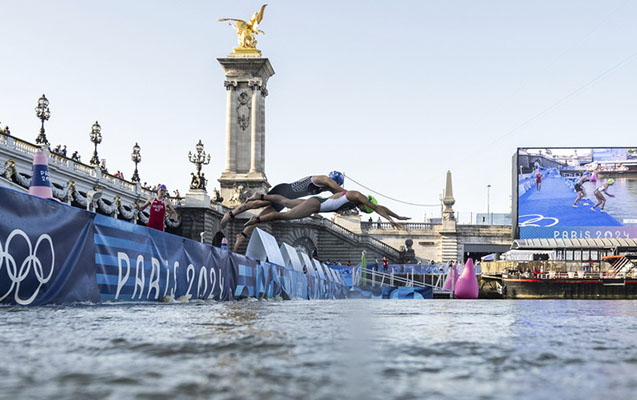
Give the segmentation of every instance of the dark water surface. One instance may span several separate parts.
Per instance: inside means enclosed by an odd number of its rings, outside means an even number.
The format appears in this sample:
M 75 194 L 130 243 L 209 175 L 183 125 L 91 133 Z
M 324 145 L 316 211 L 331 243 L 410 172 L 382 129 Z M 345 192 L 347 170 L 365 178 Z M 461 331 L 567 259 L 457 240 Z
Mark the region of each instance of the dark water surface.
M 241 399 L 253 398 L 310 399 L 512 399 L 634 399 L 637 392 L 637 301 L 619 301 L 375 300 L 350 300 L 342 301 L 290 301 L 198 302 L 167 304 L 124 304 L 34 308 L 0 307 L 0 398 L 95 398 L 186 399 L 190 398 Z

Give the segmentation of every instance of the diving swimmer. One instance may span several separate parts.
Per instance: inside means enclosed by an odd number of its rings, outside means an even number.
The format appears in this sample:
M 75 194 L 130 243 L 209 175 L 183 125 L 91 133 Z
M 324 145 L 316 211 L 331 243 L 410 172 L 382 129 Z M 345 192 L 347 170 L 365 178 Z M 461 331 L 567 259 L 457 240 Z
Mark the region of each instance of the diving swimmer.
M 386 207 L 380 205 L 372 195 L 366 196 L 355 190 L 344 191 L 335 194 L 328 198 L 323 198 L 316 196 L 304 200 L 298 199 L 290 200 L 278 195 L 273 195 L 267 194 L 258 196 L 261 201 L 267 201 L 273 203 L 279 203 L 291 209 L 286 212 L 275 211 L 261 216 L 253 217 L 243 226 L 248 227 L 253 226 L 259 223 L 280 220 L 289 220 L 305 218 L 315 213 L 324 212 L 338 212 L 357 208 L 366 213 L 376 212 L 389 221 L 394 228 L 401 229 L 401 226 L 392 219 L 392 215 L 399 219 L 410 219 L 407 217 L 398 216 Z
M 326 175 L 316 175 L 306 177 L 291 183 L 283 183 L 275 186 L 266 194 L 271 195 L 278 195 L 286 199 L 297 199 L 303 197 L 317 194 L 325 191 L 329 191 L 335 194 L 343 191 L 344 176 L 341 172 L 333 171 Z M 263 201 L 253 196 L 244 203 L 240 205 L 231 211 L 225 213 L 220 223 L 220 228 L 224 229 L 230 220 L 240 214 L 248 210 L 267 207 L 259 213 L 259 217 L 272 212 L 283 210 L 285 206 L 278 202 Z M 237 251 L 242 241 L 248 237 L 254 229 L 254 227 L 248 227 L 238 234 L 237 234 L 233 250 Z

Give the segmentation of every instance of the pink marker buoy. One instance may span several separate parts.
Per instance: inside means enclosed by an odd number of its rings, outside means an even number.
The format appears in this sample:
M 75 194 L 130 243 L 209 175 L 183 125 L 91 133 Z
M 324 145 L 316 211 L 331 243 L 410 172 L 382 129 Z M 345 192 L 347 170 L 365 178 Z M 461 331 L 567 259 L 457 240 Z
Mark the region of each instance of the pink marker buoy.
M 53 197 L 50 180 L 47 155 L 44 151 L 40 150 L 35 153 L 33 161 L 31 181 L 28 193 L 32 195 L 46 199 L 53 199 Z
M 464 268 L 462 272 L 455 285 L 454 296 L 455 298 L 464 299 L 477 299 L 479 291 L 477 279 L 473 262 L 473 261 L 470 257 L 466 263 Z

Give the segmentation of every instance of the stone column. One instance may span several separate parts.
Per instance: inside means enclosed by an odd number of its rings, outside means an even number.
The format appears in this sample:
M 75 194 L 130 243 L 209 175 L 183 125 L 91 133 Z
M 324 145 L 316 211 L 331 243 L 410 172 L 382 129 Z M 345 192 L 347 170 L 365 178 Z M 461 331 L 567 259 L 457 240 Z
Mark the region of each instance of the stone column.
M 268 59 L 256 54 L 245 55 L 233 53 L 226 58 L 218 59 L 225 73 L 227 94 L 226 131 L 226 166 L 219 179 L 224 205 L 233 206 L 249 197 L 254 192 L 263 192 L 268 190 L 270 186 L 265 175 L 264 167 L 265 153 L 265 124 L 264 99 L 267 93 L 267 80 L 275 73 Z
M 232 171 L 235 164 L 235 156 L 233 152 L 232 139 L 233 139 L 232 130 L 233 114 L 232 109 L 233 101 L 233 92 L 237 85 L 237 81 L 225 81 L 225 85 L 227 92 L 226 126 L 226 160 L 224 172 L 228 172 Z
M 258 98 L 259 88 L 258 83 L 254 82 L 251 85 L 252 92 L 251 125 L 251 160 L 249 173 L 252 174 L 257 173 L 256 162 L 257 164 L 257 124 L 255 123 L 257 120 Z

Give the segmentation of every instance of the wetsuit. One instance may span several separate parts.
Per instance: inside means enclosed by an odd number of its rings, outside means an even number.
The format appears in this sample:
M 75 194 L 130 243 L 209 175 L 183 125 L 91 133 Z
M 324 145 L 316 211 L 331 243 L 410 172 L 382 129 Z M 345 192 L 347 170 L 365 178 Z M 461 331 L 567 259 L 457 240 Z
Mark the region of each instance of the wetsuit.
M 582 184 L 588 181 L 588 178 L 582 180 L 581 177 L 575 185 L 574 188 L 576 192 L 578 192 L 583 191 L 583 187 Z
M 346 190 L 342 196 L 335 198 L 330 198 L 312 197 L 320 201 L 320 208 L 319 212 L 340 212 L 355 209 L 357 205 L 349 201 L 346 197 Z
M 295 199 L 307 196 L 315 195 L 324 191 L 329 190 L 329 188 L 324 186 L 320 186 L 314 183 L 312 175 L 292 183 L 283 183 L 275 186 L 266 194 L 277 194 L 289 199 Z M 280 211 L 285 207 L 282 205 L 275 202 L 271 204 L 276 211 Z

